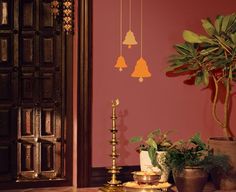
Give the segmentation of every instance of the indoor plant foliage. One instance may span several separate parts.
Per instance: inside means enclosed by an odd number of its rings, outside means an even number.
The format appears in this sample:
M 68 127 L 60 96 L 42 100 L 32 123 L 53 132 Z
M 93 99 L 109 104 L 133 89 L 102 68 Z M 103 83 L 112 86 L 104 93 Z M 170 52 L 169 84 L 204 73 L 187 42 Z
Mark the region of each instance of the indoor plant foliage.
M 131 143 L 142 143 L 138 146 L 137 150 L 140 152 L 141 151 L 148 151 L 149 156 L 151 160 L 153 166 L 159 166 L 156 158 L 157 154 L 156 152 L 159 151 L 166 151 L 172 144 L 172 142 L 168 139 L 169 131 L 167 132 L 161 132 L 161 130 L 159 129 L 157 129 L 148 134 L 146 138 L 144 138 L 140 136 L 132 137 L 130 140 Z
M 230 166 L 228 157 L 224 155 L 214 155 L 209 148 L 202 140 L 200 136 L 200 134 L 195 134 L 194 136 L 187 141 L 179 141 L 179 142 L 175 144 L 175 146 L 169 149 L 167 155 L 166 162 L 170 167 L 172 169 L 176 171 L 181 172 L 184 168 L 189 167 L 199 167 L 203 168 L 206 172 L 209 172 L 214 169 L 220 169 L 225 172 L 229 169 Z
M 170 171 L 169 167 L 166 164 L 166 157 L 167 149 L 171 147 L 172 146 L 172 142 L 168 139 L 169 131 L 165 132 L 163 132 L 159 129 L 157 129 L 148 134 L 145 138 L 141 137 L 134 137 L 130 139 L 131 144 L 132 143 L 140 143 L 140 144 L 137 149 L 138 152 L 140 152 L 140 165 L 141 171 L 149 171 L 160 172 L 161 175 L 160 182 L 166 182 L 168 179 Z
M 183 33 L 184 43 L 175 45 L 176 54 L 171 56 L 169 62 L 170 64 L 167 71 L 175 74 L 181 74 L 188 75 L 188 80 L 193 80 L 196 85 L 203 85 L 207 87 L 210 81 L 214 82 L 214 94 L 212 108 L 212 114 L 216 122 L 222 127 L 224 135 L 230 140 L 234 135 L 229 126 L 229 110 L 231 91 L 233 83 L 236 79 L 236 13 L 225 16 L 218 16 L 213 23 L 210 19 L 202 19 L 202 25 L 207 34 L 207 36 L 197 34 L 186 29 Z M 221 84 L 225 87 L 224 110 L 224 115 L 221 117 L 217 116 L 216 107 Z
M 224 155 L 215 155 L 211 152 L 207 146 L 201 139 L 199 134 L 195 134 L 192 138 L 187 141 L 181 141 L 173 147 L 169 149 L 167 154 L 166 161 L 167 164 L 172 170 L 173 175 L 175 183 L 179 191 L 184 192 L 190 192 L 188 191 L 197 192 L 201 192 L 203 189 L 208 177 L 208 173 L 213 170 L 217 170 L 222 172 L 226 172 L 230 167 L 229 162 L 229 158 Z

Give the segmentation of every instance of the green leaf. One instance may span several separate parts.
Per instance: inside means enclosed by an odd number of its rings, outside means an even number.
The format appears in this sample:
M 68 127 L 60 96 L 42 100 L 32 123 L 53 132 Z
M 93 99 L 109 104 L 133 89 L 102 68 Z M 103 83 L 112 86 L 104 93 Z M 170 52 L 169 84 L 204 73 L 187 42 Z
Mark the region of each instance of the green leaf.
M 157 166 L 157 162 L 156 158 L 157 154 L 156 152 L 157 150 L 155 148 L 151 147 L 148 149 L 148 152 L 151 162 L 154 167 Z
M 235 22 L 231 25 L 233 26 L 230 26 L 229 30 L 226 32 L 231 33 L 235 33 L 236 31 L 236 22 Z
M 230 34 L 231 39 L 234 44 L 236 44 L 236 33 L 232 34 Z
M 230 68 L 229 73 L 229 79 L 233 80 L 231 79 L 233 79 L 232 68 Z
M 219 17 L 218 15 L 215 21 L 215 28 L 218 34 L 220 34 L 221 30 L 222 23 L 223 19 L 223 16 L 220 15 Z
M 148 136 L 148 137 L 152 137 L 152 138 L 161 134 L 161 130 L 159 129 L 152 131 Z
M 203 74 L 204 73 L 200 72 L 196 75 L 195 80 L 195 85 L 200 85 L 203 81 Z
M 235 23 L 236 25 L 235 21 L 236 17 L 235 13 L 234 13 L 230 15 L 229 20 L 226 31 L 227 33 L 229 33 L 227 32 L 232 33 L 230 32 L 235 30 Z
M 176 44 L 174 47 L 179 54 L 189 55 L 190 54 L 190 50 L 188 46 L 185 44 Z
M 204 42 L 202 43 L 216 44 L 216 42 L 209 38 L 205 36 L 201 35 L 199 37 L 200 41 Z
M 206 145 L 202 140 L 199 133 L 196 133 L 190 140 L 191 143 L 193 143 L 201 148 L 201 150 L 205 150 L 206 149 Z
M 204 70 L 203 75 L 204 73 L 203 77 L 204 75 L 204 83 L 207 87 L 209 83 L 209 72 L 206 70 Z
M 214 60 L 216 61 L 212 61 L 214 62 L 214 66 L 219 69 L 220 67 L 221 69 L 225 68 L 225 66 L 230 62 L 228 60 L 224 59 L 219 60 L 219 59 Z
M 146 140 L 146 144 L 156 149 L 157 149 L 157 145 L 154 139 L 150 137 Z
M 226 15 L 228 16 L 224 16 L 223 18 L 221 30 L 222 32 L 226 32 L 228 24 L 229 24 L 230 16 L 231 15 Z
M 209 19 L 202 19 L 201 22 L 202 20 L 202 25 L 206 32 L 211 36 L 212 36 L 216 33 L 216 29 L 215 28 Z
M 200 39 L 199 35 L 197 35 L 197 34 L 193 32 L 188 30 L 184 30 L 183 35 L 183 37 L 186 42 L 193 43 L 202 43 L 202 41 Z
M 219 36 L 215 35 L 215 37 L 218 41 L 220 46 L 226 51 L 230 51 L 231 49 L 231 48 L 228 42 L 224 40 L 225 39 Z
M 177 69 L 173 72 L 177 74 L 187 72 L 191 70 L 192 69 L 187 68 L 189 67 L 183 67 L 185 68 Z
M 219 47 L 211 47 L 207 49 L 204 49 L 201 51 L 200 52 L 201 55 L 208 55 L 210 53 L 215 51 L 219 49 Z
M 140 142 L 144 139 L 141 137 L 133 137 L 128 141 L 131 143 L 135 143 Z
M 199 64 L 195 62 L 195 63 L 188 65 L 188 69 L 192 71 L 198 70 L 200 68 Z

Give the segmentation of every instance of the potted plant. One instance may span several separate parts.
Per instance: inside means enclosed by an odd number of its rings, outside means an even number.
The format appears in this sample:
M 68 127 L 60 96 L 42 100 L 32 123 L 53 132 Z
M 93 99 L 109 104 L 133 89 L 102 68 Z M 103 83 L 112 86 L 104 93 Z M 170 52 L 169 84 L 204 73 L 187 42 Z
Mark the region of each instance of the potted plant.
M 224 153 L 229 156 L 232 163 L 233 168 L 228 175 L 228 177 L 219 175 L 220 179 L 216 179 L 218 182 L 217 187 L 225 190 L 230 189 L 236 189 L 236 141 L 233 132 L 230 128 L 230 114 L 232 91 L 232 87 L 236 79 L 236 13 L 224 16 L 217 16 L 214 22 L 209 19 L 202 19 L 202 25 L 207 34 L 207 36 L 197 34 L 186 29 L 183 33 L 183 37 L 185 42 L 181 44 L 177 44 L 174 46 L 177 54 L 170 56 L 169 65 L 167 69 L 167 74 L 178 75 L 187 75 L 186 83 L 191 84 L 191 82 L 196 85 L 202 85 L 206 87 L 210 87 L 213 89 L 212 112 L 212 116 L 223 132 L 224 137 L 218 138 L 210 138 L 209 143 L 210 145 L 216 153 Z M 220 116 L 216 110 L 220 92 L 223 92 L 224 98 L 224 113 Z
M 163 132 L 159 129 L 158 129 L 151 132 L 144 138 L 139 136 L 133 137 L 130 140 L 131 143 L 140 143 L 140 144 L 137 149 L 137 150 L 140 154 L 140 165 L 141 171 L 149 171 L 160 172 L 161 174 L 160 182 L 167 182 L 169 175 L 170 171 L 168 165 L 167 167 L 165 162 L 166 154 L 166 150 L 170 147 L 172 146 L 172 142 L 168 139 L 169 132 L 171 131 Z
M 174 180 L 178 191 L 185 192 L 202 192 L 205 184 L 208 178 L 208 173 L 212 170 L 216 169 L 226 172 L 229 168 L 228 156 L 218 155 L 214 155 L 210 151 L 206 144 L 202 141 L 199 134 L 195 134 L 192 138 L 187 141 L 181 141 L 173 147 L 169 149 L 167 155 L 166 159 L 166 163 L 172 170 Z

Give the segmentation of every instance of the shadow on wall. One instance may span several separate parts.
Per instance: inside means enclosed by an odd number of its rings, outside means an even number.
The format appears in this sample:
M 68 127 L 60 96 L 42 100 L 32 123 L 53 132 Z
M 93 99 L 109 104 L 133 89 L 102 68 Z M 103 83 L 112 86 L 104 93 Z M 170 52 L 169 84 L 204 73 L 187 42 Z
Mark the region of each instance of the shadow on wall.
M 128 128 L 125 124 L 125 120 L 128 116 L 128 110 L 123 110 L 118 111 L 118 121 L 117 125 L 118 133 L 118 144 L 117 151 L 118 149 L 118 154 L 120 154 L 119 158 L 118 159 L 118 163 L 122 165 L 126 164 L 127 163 L 126 160 L 130 155 L 130 154 L 126 148 L 129 142 L 129 138 L 126 138 L 126 133 L 128 129 Z M 123 139 L 120 139 L 121 138 Z

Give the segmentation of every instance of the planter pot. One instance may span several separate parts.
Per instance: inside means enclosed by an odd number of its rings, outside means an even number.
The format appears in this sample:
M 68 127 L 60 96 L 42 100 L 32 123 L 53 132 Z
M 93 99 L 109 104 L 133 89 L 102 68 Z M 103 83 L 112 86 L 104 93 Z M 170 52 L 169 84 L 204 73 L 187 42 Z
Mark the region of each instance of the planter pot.
M 212 149 L 214 154 L 223 154 L 227 155 L 230 159 L 230 162 L 232 167 L 228 173 L 222 174 L 222 172 L 216 170 L 211 173 L 211 176 L 216 189 L 227 190 L 236 190 L 236 138 L 235 138 L 231 141 L 226 139 L 226 138 L 221 137 L 217 138 L 210 138 L 209 141 L 209 145 L 211 149 Z
M 167 182 L 169 177 L 170 170 L 168 166 L 165 163 L 166 156 L 166 152 L 164 151 L 158 151 L 157 154 L 157 161 L 159 164 L 161 168 L 160 170 L 158 167 L 153 167 L 153 166 L 150 159 L 147 151 L 141 151 L 140 154 L 140 167 L 141 171 L 148 171 L 161 172 L 161 177 L 159 181 L 160 182 Z
M 184 168 L 181 172 L 175 171 L 173 171 L 173 177 L 177 188 L 179 192 L 202 192 L 205 184 L 206 184 L 208 177 L 208 173 L 203 170 L 202 168 L 198 168 L 198 167 L 193 168 L 187 167 L 189 168 Z

